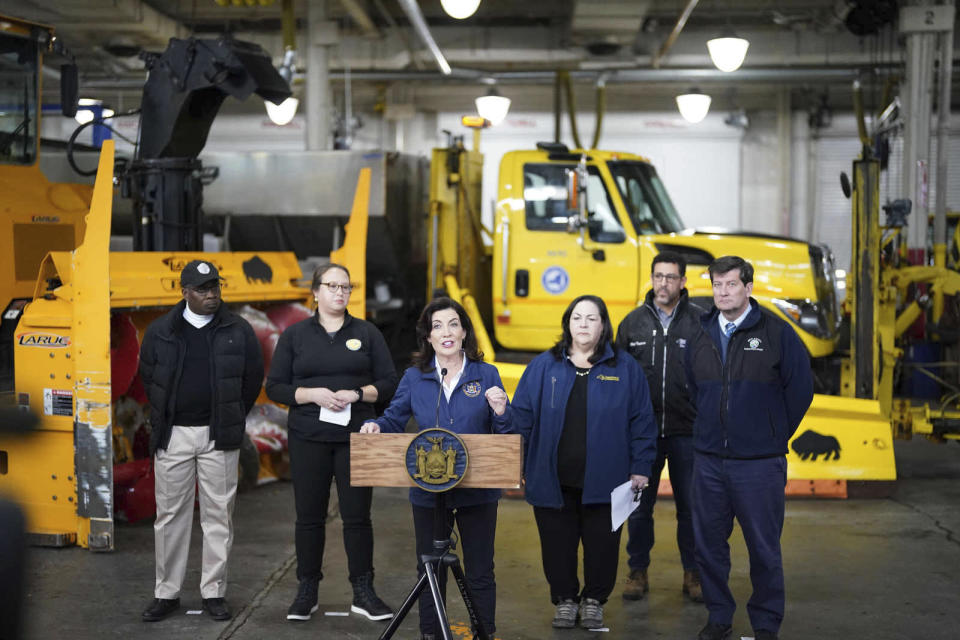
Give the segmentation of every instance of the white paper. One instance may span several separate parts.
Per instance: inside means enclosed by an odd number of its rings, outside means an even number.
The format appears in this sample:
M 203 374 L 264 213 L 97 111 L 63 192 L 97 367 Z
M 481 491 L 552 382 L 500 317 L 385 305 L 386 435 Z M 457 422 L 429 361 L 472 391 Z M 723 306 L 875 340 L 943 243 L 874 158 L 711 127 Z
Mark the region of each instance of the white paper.
M 319 420 L 322 421 L 345 426 L 349 423 L 351 416 L 351 404 L 347 404 L 343 410 L 339 411 L 333 411 L 321 406 Z
M 185 611 L 186 615 L 201 615 L 203 614 L 203 610 L 189 610 Z
M 611 531 L 616 531 L 627 519 L 630 515 L 639 505 L 639 494 L 636 499 L 631 484 L 629 480 L 624 483 L 614 488 L 611 493 L 611 519 L 612 527 Z
M 344 616 L 344 617 L 349 615 L 349 612 L 337 611 L 325 611 L 324 614 L 326 616 Z

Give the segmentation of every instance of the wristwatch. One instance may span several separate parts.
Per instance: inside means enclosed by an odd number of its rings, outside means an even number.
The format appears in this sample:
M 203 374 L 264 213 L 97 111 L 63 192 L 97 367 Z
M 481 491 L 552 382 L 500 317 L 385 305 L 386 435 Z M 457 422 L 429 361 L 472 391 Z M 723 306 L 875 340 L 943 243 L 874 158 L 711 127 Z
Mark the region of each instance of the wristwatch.
M 361 402 L 363 399 L 363 394 L 362 387 L 358 387 L 354 389 L 354 392 L 357 393 L 358 397 L 356 401 L 354 402 Z

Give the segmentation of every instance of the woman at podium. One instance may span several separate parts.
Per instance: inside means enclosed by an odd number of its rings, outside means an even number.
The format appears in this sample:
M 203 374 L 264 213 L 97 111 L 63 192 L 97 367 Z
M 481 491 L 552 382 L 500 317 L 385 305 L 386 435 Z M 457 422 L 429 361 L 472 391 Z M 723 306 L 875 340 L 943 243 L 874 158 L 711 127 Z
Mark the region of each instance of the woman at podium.
M 629 354 L 617 352 L 613 343 L 613 330 L 605 304 L 601 298 L 587 294 L 572 301 L 562 316 L 562 337 L 552 348 L 536 357 L 525 369 L 513 398 L 514 425 L 525 441 L 525 498 L 533 506 L 541 543 L 543 567 L 555 609 L 553 628 L 572 628 L 578 623 L 589 630 L 603 627 L 603 606 L 615 586 L 620 546 L 620 528 L 611 532 L 611 490 L 629 480 L 636 492 L 646 486 L 656 454 L 656 432 L 647 383 L 640 365 Z M 584 561 L 582 590 L 578 578 L 578 548 L 582 543 Z
M 404 373 L 393 399 L 382 417 L 363 425 L 360 433 L 403 432 L 411 415 L 421 428 L 437 427 L 461 434 L 512 433 L 511 412 L 497 368 L 483 361 L 471 322 L 462 306 L 449 298 L 436 298 L 425 307 L 417 323 L 418 352 L 414 354 L 413 365 Z M 459 534 L 466 577 L 480 621 L 491 638 L 495 630 L 496 592 L 493 557 L 498 503 L 501 493 L 498 489 L 455 489 L 446 494 L 447 520 L 452 531 L 455 521 Z M 419 561 L 420 556 L 432 552 L 435 495 L 418 488 L 411 488 L 410 492 L 415 530 L 419 574 L 424 571 Z M 427 591 L 420 599 L 419 606 L 421 637 L 426 640 L 442 637 L 432 602 Z M 441 592 L 445 593 L 445 571 L 441 575 Z
M 287 620 L 307 621 L 317 609 L 331 481 L 335 476 L 349 573 L 354 595 L 351 611 L 374 620 L 390 619 L 394 613 L 377 595 L 373 587 L 373 533 L 371 519 L 372 487 L 351 487 L 349 472 L 349 436 L 375 415 L 374 401 L 391 396 L 398 380 L 390 353 L 381 332 L 370 322 L 350 315 L 346 308 L 353 289 L 347 268 L 331 263 L 316 269 L 311 287 L 317 303 L 315 315 L 290 326 L 280 335 L 266 383 L 266 393 L 272 400 L 289 406 L 288 439 L 296 513 L 295 538 L 299 587 L 296 598 L 288 611 Z

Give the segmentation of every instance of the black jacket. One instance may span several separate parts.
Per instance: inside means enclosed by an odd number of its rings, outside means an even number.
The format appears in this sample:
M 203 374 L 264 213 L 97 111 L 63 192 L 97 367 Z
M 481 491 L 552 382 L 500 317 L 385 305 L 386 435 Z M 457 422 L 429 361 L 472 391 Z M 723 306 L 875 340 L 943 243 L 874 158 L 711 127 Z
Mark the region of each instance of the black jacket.
M 213 320 L 210 335 L 210 387 L 214 390 L 211 402 L 210 439 L 215 441 L 216 450 L 230 450 L 239 448 L 243 438 L 246 415 L 253 406 L 260 391 L 263 380 L 263 359 L 260 346 L 252 328 L 245 320 L 221 304 Z M 151 453 L 158 449 L 166 449 L 169 442 L 176 399 L 185 354 L 185 339 L 182 334 L 185 321 L 182 316 L 186 303 L 182 300 L 169 312 L 153 321 L 145 332 L 140 351 L 140 373 L 151 409 L 152 430 L 150 447 Z
M 289 406 L 288 429 L 305 439 L 328 442 L 348 442 L 350 432 L 357 432 L 364 422 L 376 418 L 373 403 L 359 402 L 352 404 L 350 422 L 345 426 L 319 421 L 320 407 L 313 403 L 297 404 L 295 397 L 297 387 L 325 387 L 332 390 L 353 389 L 370 384 L 377 388 L 379 402 L 387 402 L 395 391 L 398 379 L 390 353 L 382 334 L 373 323 L 346 314 L 344 324 L 331 338 L 320 324 L 316 314 L 289 327 L 281 334 L 272 361 L 266 384 L 266 393 L 271 400 Z
M 721 359 L 720 331 L 717 308 L 701 317 L 702 331 L 688 350 L 687 363 L 691 387 L 697 398 L 698 414 L 694 428 L 694 447 L 699 452 L 730 458 L 748 459 L 779 456 L 787 454 L 787 443 L 797 429 L 813 399 L 813 379 L 807 350 L 793 328 L 784 321 L 763 309 L 751 298 L 751 311 L 729 339 L 726 360 Z
M 673 317 L 667 329 L 663 329 L 653 300 L 654 290 L 649 291 L 643 304 L 631 311 L 618 326 L 616 341 L 617 347 L 631 354 L 642 365 L 650 390 L 650 395 L 659 436 L 692 435 L 693 424 L 696 417 L 696 406 L 689 390 L 684 363 L 684 354 L 688 346 L 700 332 L 700 317 L 704 310 L 689 301 L 688 292 L 683 289 Z

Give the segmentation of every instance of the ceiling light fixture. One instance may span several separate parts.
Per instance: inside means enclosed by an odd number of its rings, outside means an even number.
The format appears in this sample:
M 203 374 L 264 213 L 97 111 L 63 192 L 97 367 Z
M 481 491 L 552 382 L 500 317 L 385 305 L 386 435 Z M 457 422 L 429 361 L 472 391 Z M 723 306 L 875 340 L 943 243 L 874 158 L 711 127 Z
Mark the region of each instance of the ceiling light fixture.
M 707 42 L 708 51 L 712 61 L 719 70 L 726 72 L 731 72 L 736 70 L 742 65 L 750 43 L 745 39 L 732 36 L 725 36 L 712 39 Z
M 279 126 L 283 126 L 289 124 L 294 117 L 297 111 L 299 100 L 293 97 L 289 97 L 278 105 L 266 100 L 264 102 L 269 119 L 275 124 Z
M 480 3 L 480 0 L 441 0 L 442 7 L 447 14 L 456 19 L 466 19 L 475 13 Z
M 512 101 L 508 98 L 500 95 L 494 86 L 492 86 L 486 95 L 476 98 L 475 102 L 478 114 L 490 122 L 493 127 L 499 124 L 505 119 Z
M 676 96 L 676 101 L 680 115 L 688 122 L 694 124 L 701 122 L 706 116 L 709 111 L 711 100 L 710 96 L 702 93 L 697 89 L 691 89 L 688 93 Z

